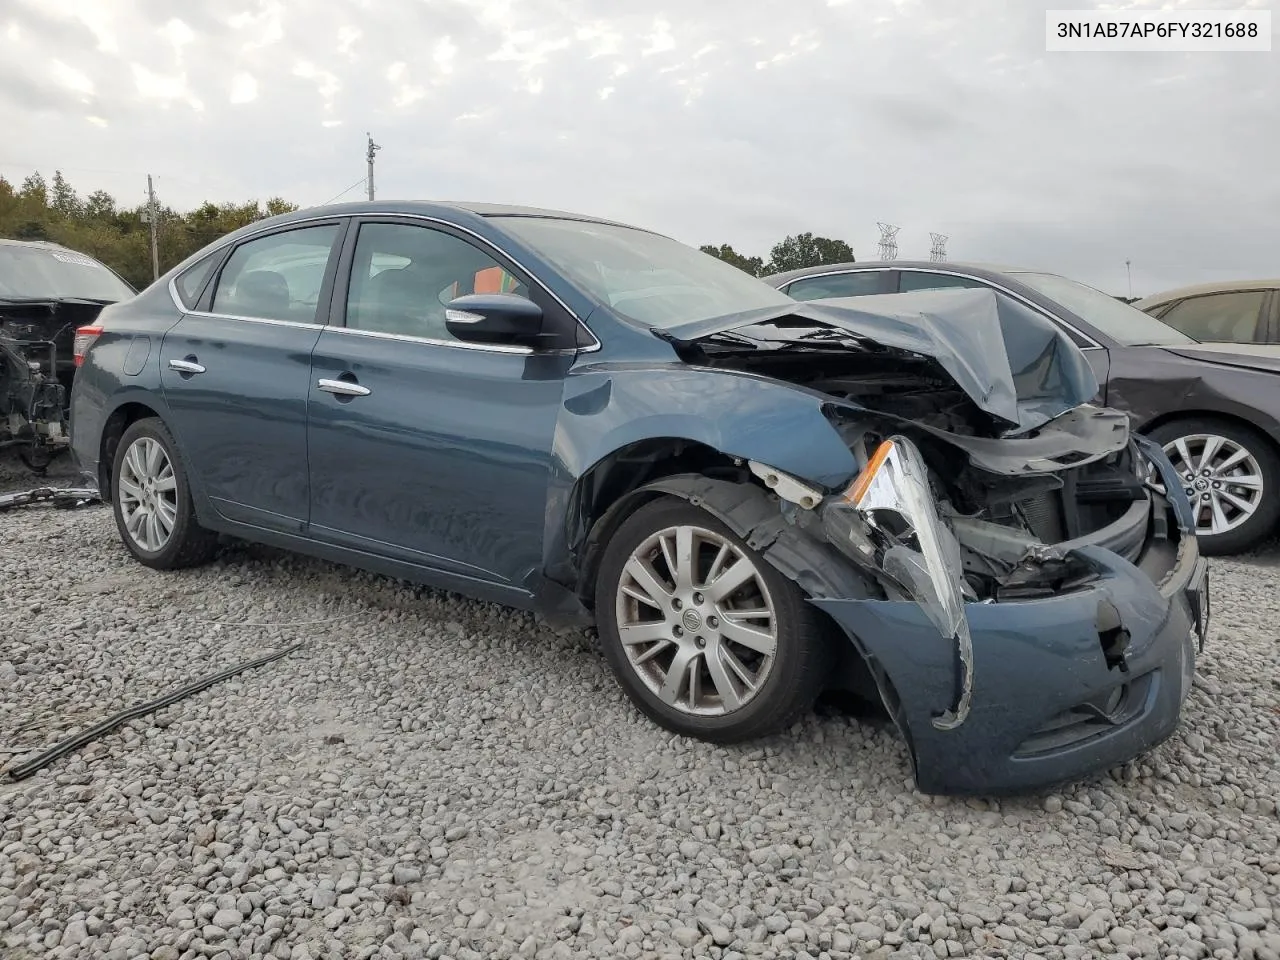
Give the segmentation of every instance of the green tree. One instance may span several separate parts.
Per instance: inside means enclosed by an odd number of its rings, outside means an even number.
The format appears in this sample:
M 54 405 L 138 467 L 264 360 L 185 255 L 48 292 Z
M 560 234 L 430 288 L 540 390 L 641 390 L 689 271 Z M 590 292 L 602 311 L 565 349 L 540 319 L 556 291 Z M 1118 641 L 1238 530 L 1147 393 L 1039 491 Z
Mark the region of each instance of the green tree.
M 113 219 L 116 213 L 115 201 L 113 197 L 105 191 L 97 189 L 86 198 L 81 210 L 82 216 L 88 220 L 103 221 L 108 221 Z
M 43 206 L 47 206 L 47 183 L 37 170 L 31 175 L 24 179 L 20 194 L 25 200 L 38 203 Z
M 14 232 L 15 238 L 21 240 L 46 240 L 50 239 L 46 226 L 42 221 L 26 221 L 18 226 Z
M 144 219 L 145 207 L 121 208 L 110 194 L 100 189 L 82 198 L 60 171 L 55 174 L 51 187 L 37 171 L 24 179 L 17 189 L 8 181 L 0 177 L 0 237 L 52 240 L 98 258 L 139 288 L 152 281 L 149 226 Z M 205 203 L 186 214 L 163 205 L 159 207 L 157 221 L 158 254 L 162 272 L 228 233 L 266 217 L 294 211 L 298 206 L 280 197 L 270 197 L 265 203 L 255 200 L 242 203 Z
M 278 197 L 272 197 L 266 202 L 265 209 L 265 215 L 269 217 L 293 212 L 299 209 L 298 205 L 284 200 Z
M 740 254 L 727 244 L 718 246 L 706 245 L 700 247 L 701 251 L 736 267 L 753 276 L 760 276 L 764 266 L 762 258 L 754 256 L 750 257 Z
M 844 241 L 815 236 L 810 232 L 787 237 L 772 248 L 767 273 L 777 273 L 819 265 L 851 262 L 855 260 L 852 248 Z
M 82 208 L 82 204 L 75 191 L 59 170 L 55 172 L 52 188 L 51 208 L 57 213 L 64 217 L 69 218 L 77 216 Z

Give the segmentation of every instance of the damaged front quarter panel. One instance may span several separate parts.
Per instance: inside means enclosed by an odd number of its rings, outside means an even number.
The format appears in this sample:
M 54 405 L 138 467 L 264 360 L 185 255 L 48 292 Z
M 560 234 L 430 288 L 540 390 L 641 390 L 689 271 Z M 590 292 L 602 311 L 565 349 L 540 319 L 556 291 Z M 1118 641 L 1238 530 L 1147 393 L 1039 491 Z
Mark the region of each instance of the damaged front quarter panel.
M 956 702 L 930 718 L 932 725 L 941 730 L 953 729 L 964 723 L 970 708 L 973 678 L 972 643 L 965 606 L 963 571 L 958 542 L 940 518 L 929 481 L 928 470 L 918 448 L 907 437 L 897 436 L 884 440 L 848 492 L 823 504 L 822 516 L 829 539 L 857 563 L 872 564 L 917 604 L 943 637 L 956 646 Z

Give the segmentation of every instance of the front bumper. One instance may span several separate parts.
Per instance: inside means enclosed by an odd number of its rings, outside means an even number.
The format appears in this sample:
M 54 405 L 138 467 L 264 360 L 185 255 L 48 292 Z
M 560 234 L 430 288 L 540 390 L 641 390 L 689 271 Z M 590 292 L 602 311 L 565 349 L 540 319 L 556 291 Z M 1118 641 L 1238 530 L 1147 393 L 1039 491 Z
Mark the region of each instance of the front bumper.
M 1077 551 L 1101 572 L 1096 582 L 1069 594 L 1036 600 L 966 604 L 973 645 L 973 684 L 971 710 L 963 725 L 942 731 L 931 722 L 955 703 L 957 679 L 955 641 L 944 638 L 916 603 L 872 600 L 813 600 L 843 629 L 870 664 L 890 710 L 909 744 L 918 789 L 931 794 L 997 794 L 1029 791 L 1089 775 L 1137 757 L 1163 741 L 1175 730 L 1194 675 L 1197 642 L 1201 650 L 1208 627 L 1209 601 L 1207 567 L 1193 536 L 1181 539 L 1173 566 L 1157 585 L 1149 575 L 1110 551 L 1088 546 Z

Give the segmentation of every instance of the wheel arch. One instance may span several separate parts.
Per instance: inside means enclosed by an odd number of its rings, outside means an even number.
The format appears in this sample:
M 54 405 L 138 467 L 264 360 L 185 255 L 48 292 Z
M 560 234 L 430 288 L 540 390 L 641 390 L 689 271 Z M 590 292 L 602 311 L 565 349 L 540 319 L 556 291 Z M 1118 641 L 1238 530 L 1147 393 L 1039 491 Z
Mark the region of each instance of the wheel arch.
M 114 461 L 119 442 L 128 427 L 140 420 L 152 417 L 163 420 L 162 416 L 155 406 L 140 399 L 129 399 L 117 405 L 104 420 L 99 439 L 98 456 L 98 477 L 99 489 L 105 498 L 110 498 L 112 490 Z
M 1192 408 L 1166 412 L 1156 415 L 1139 426 L 1137 432 L 1148 435 L 1163 426 L 1183 420 L 1208 420 L 1224 422 L 1260 437 L 1270 448 L 1275 453 L 1280 457 L 1280 443 L 1275 436 L 1239 414 L 1219 410 Z

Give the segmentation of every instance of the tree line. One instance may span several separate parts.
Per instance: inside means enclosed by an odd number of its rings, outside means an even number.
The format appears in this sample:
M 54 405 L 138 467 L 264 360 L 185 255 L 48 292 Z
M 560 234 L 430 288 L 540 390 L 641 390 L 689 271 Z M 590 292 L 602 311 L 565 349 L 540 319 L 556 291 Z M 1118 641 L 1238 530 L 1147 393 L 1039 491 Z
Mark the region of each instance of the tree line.
M 0 238 L 50 240 L 87 254 L 108 265 L 139 290 L 153 280 L 146 204 L 125 208 L 103 189 L 81 196 L 58 170 L 49 183 L 37 170 L 16 186 L 0 175 Z M 161 273 L 223 235 L 261 219 L 299 209 L 297 205 L 274 196 L 263 203 L 255 200 L 242 203 L 205 203 L 185 214 L 157 203 L 158 258 Z M 768 259 L 741 254 L 728 244 L 703 246 L 699 249 L 757 277 L 810 266 L 855 261 L 853 250 L 843 241 L 803 233 L 787 237 L 772 247 Z
M 844 241 L 815 236 L 807 232 L 789 236 L 773 246 L 767 261 L 758 256 L 748 256 L 741 254 L 728 244 L 700 246 L 701 251 L 724 261 L 753 276 L 761 277 L 801 268 L 828 264 L 854 262 L 855 258 L 852 248 Z
M 59 170 L 48 183 L 38 171 L 30 175 L 17 187 L 0 176 L 0 238 L 52 241 L 92 256 L 108 265 L 138 290 L 152 281 L 149 222 L 145 203 L 132 208 L 121 207 L 109 193 L 99 190 L 81 197 Z M 159 265 L 162 273 L 206 245 L 232 231 L 266 217 L 297 210 L 297 205 L 272 197 L 264 203 L 207 203 L 183 214 L 166 205 L 157 204 L 157 242 Z

